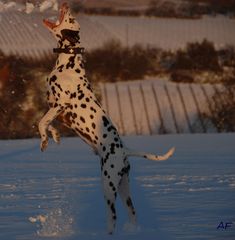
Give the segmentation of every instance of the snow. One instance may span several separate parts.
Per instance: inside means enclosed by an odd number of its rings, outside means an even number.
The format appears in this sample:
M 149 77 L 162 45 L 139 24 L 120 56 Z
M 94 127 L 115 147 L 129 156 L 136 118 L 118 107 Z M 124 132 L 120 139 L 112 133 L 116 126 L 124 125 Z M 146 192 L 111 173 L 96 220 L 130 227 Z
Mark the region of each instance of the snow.
M 28 14 L 32 13 L 34 9 L 34 5 L 35 4 L 31 3 L 26 2 L 26 7 L 25 12 Z
M 99 83 L 102 97 L 102 104 L 113 121 L 118 127 L 121 134 L 126 135 L 136 134 L 137 135 L 148 134 L 152 135 L 164 132 L 169 133 L 198 133 L 209 132 L 213 133 L 218 131 L 215 125 L 207 120 L 203 115 L 213 116 L 213 112 L 211 112 L 211 107 L 214 103 L 214 99 L 212 98 L 216 93 L 219 98 L 223 98 L 222 92 L 223 88 L 221 84 L 205 84 L 183 83 L 176 83 L 160 79 L 150 79 L 110 83 Z
M 43 12 L 49 10 L 58 11 L 59 7 L 57 0 L 45 0 L 40 3 L 35 4 L 26 1 L 25 6 L 22 5 L 24 4 L 19 4 L 13 1 L 12 1 L 5 3 L 1 1 L 0 2 L 0 12 L 4 12 L 10 10 L 16 10 L 20 12 L 24 11 L 26 14 L 30 14 L 33 13 L 34 10 L 38 10 L 41 12 Z
M 51 8 L 52 9 L 55 11 L 58 11 L 58 4 L 57 0 L 46 0 L 41 3 L 39 8 L 40 12 L 43 12 Z
M 153 86 L 147 84 L 143 84 L 141 90 L 142 88 L 142 95 L 145 105 L 146 110 L 144 111 L 146 112 L 147 124 L 149 125 L 149 129 L 150 133 L 151 134 L 157 130 L 160 129 L 160 123 L 161 123 L 160 119 L 159 112 L 156 105 L 156 100 L 154 94 L 152 94 L 153 90 Z
M 45 0 L 39 4 L 35 6 L 33 5 L 35 4 L 26 2 L 25 8 L 25 12 L 28 14 L 30 14 L 35 10 L 39 10 L 40 13 L 41 11 L 41 13 L 48 10 L 58 11 L 59 7 L 57 0 Z
M 2 3 L 4 2 L 0 1 L 0 12 L 8 10 L 16 7 L 17 4 L 15 2 L 11 1 L 7 3 Z
M 136 17 L 103 16 L 90 16 L 89 18 L 94 22 L 99 24 L 106 28 L 114 38 L 119 40 L 124 46 L 132 46 L 136 44 L 140 44 L 146 46 L 153 46 L 168 50 L 175 51 L 186 46 L 187 43 L 192 42 L 200 42 L 206 39 L 213 42 L 218 49 L 225 47 L 228 45 L 234 45 L 234 40 L 235 34 L 234 29 L 234 20 L 223 16 L 212 17 L 208 16 L 196 20 L 192 19 L 182 19 L 160 18 Z
M 128 93 L 128 88 L 127 88 L 122 84 L 118 83 L 117 86 L 120 98 L 118 99 L 122 100 L 120 102 L 120 106 L 122 110 L 121 112 L 122 112 L 123 119 L 125 120 L 125 124 L 121 124 L 123 125 L 123 133 L 124 133 L 128 132 L 132 134 L 136 132 L 137 131 L 137 127 L 135 123 L 135 117 L 134 112 L 132 106 L 132 101 L 130 101 L 130 97 Z M 102 102 L 103 102 L 104 96 L 103 94 L 102 98 Z M 110 109 L 112 109 L 112 105 L 111 103 Z M 107 94 L 108 95 L 109 90 L 108 92 L 107 90 Z M 107 96 L 107 100 L 108 100 L 108 96 Z M 111 117 L 111 114 L 110 115 Z
M 204 39 L 212 41 L 218 48 L 229 45 L 234 45 L 235 39 L 235 31 L 234 24 L 235 20 L 224 17 L 206 17 L 196 20 L 151 18 L 104 16 L 92 16 L 79 14 L 77 18 L 81 26 L 81 43 L 88 51 L 103 46 L 108 40 L 120 40 L 123 45 L 132 46 L 136 44 L 140 44 L 144 46 L 152 46 L 161 48 L 165 50 L 170 50 L 175 51 L 186 46 L 188 42 L 202 41 Z M 57 2 L 53 1 L 42 1 L 41 4 L 21 5 L 17 2 L 17 6 L 9 9 L 9 11 L 4 10 L 6 5 L 0 2 L 0 26 L 1 30 L 0 35 L 0 50 L 6 55 L 14 55 L 23 57 L 36 59 L 41 58 L 46 58 L 52 55 L 52 48 L 56 46 L 55 40 L 47 29 L 42 25 L 42 19 L 49 16 L 57 18 L 57 11 L 50 11 L 58 8 Z
M 176 146 L 176 151 L 173 157 L 167 161 L 158 163 L 139 158 L 130 158 L 131 166 L 130 182 L 131 186 L 133 201 L 137 211 L 138 227 L 128 226 L 126 213 L 119 199 L 117 201 L 117 209 L 118 219 L 116 233 L 111 237 L 106 234 L 105 206 L 101 189 L 99 160 L 79 138 L 63 138 L 60 146 L 51 142 L 49 148 L 44 154 L 39 151 L 39 139 L 0 141 L 0 240 L 59 239 L 73 240 L 82 239 L 114 239 L 185 240 L 231 240 L 235 237 L 235 153 L 234 148 L 235 134 L 193 134 L 187 135 L 137 136 L 124 137 L 125 144 L 132 148 L 161 154 L 172 146 Z M 233 222 L 232 226 L 226 230 L 216 230 L 221 221 L 226 222 Z

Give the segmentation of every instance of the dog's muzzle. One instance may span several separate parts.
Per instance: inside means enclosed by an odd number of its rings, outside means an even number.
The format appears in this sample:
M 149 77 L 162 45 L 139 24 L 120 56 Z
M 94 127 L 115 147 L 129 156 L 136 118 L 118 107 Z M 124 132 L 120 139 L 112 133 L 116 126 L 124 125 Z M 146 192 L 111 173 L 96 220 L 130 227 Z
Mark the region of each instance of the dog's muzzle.
M 53 48 L 53 52 L 55 53 L 59 53 L 72 54 L 83 54 L 85 53 L 85 49 L 83 48 Z

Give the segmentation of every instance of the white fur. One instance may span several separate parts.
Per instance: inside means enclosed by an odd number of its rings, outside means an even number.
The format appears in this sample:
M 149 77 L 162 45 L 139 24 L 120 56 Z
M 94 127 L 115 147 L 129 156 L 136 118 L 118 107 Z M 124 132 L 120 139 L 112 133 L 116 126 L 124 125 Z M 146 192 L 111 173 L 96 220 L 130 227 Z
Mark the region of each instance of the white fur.
M 47 81 L 48 87 L 48 101 L 50 106 L 49 110 L 41 120 L 39 124 L 39 130 L 41 137 L 41 150 L 44 151 L 48 144 L 48 138 L 47 131 L 51 132 L 53 138 L 58 144 L 59 140 L 59 132 L 51 125 L 54 119 L 59 119 L 67 126 L 72 129 L 87 143 L 95 150 L 100 157 L 101 161 L 102 181 L 104 194 L 107 205 L 108 221 L 108 232 L 111 234 L 114 230 L 116 219 L 115 200 L 118 193 L 127 209 L 130 221 L 134 226 L 136 223 L 136 214 L 130 196 L 129 183 L 128 178 L 130 167 L 127 157 L 132 155 L 145 157 L 151 160 L 165 160 L 173 154 L 174 150 L 173 148 L 166 154 L 162 156 L 158 156 L 146 153 L 137 153 L 126 148 L 123 143 L 116 129 L 103 109 L 97 101 L 96 97 L 93 92 L 86 77 L 81 54 L 69 54 L 61 53 L 54 68 L 50 74 Z M 72 48 L 80 48 L 79 35 L 80 26 L 74 18 L 71 20 L 72 16 L 66 4 L 61 7 L 61 15 L 64 16 L 62 21 L 56 26 L 45 21 L 45 23 L 58 41 L 58 47 L 62 49 L 67 47 Z M 68 35 L 63 36 L 63 29 Z M 74 44 L 74 38 L 78 40 Z

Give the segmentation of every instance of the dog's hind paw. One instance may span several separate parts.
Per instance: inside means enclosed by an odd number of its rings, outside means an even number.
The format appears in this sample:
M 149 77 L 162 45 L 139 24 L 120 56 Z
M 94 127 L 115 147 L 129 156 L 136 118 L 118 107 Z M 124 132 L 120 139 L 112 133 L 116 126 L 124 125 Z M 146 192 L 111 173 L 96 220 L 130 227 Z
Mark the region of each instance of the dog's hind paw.
M 141 230 L 140 226 L 136 224 L 130 223 L 129 222 L 124 225 L 123 229 L 126 233 L 133 234 L 140 232 Z

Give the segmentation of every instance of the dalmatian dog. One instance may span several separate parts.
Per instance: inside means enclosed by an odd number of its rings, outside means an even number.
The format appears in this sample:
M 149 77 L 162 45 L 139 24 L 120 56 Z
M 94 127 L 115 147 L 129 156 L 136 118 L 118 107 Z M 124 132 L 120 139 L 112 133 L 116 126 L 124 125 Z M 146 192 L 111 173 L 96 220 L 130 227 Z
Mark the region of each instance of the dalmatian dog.
M 68 6 L 65 2 L 61 7 L 59 20 L 55 23 L 48 20 L 43 20 L 45 25 L 50 31 L 56 39 L 58 43 L 58 47 L 53 50 L 59 55 L 54 68 L 47 79 L 48 90 L 47 95 L 49 107 L 49 111 L 45 114 L 39 123 L 39 130 L 41 138 L 41 142 L 40 147 L 43 152 L 48 146 L 48 132 L 50 132 L 55 142 L 59 144 L 60 138 L 58 131 L 53 127 L 52 122 L 56 119 L 75 131 L 85 142 L 91 146 L 100 157 L 102 185 L 107 206 L 108 224 L 108 233 L 112 234 L 114 230 L 116 219 L 115 200 L 118 193 L 127 209 L 131 224 L 136 224 L 136 213 L 130 195 L 128 174 L 129 176 L 130 165 L 128 161 L 128 156 L 134 156 L 143 157 L 155 161 L 160 161 L 168 159 L 174 153 L 174 148 L 170 149 L 166 154 L 162 156 L 141 152 L 134 151 L 127 148 L 120 137 L 116 128 L 97 100 L 87 79 L 85 72 L 83 58 L 83 49 L 80 44 L 80 35 L 79 37 L 80 25 L 72 15 Z

